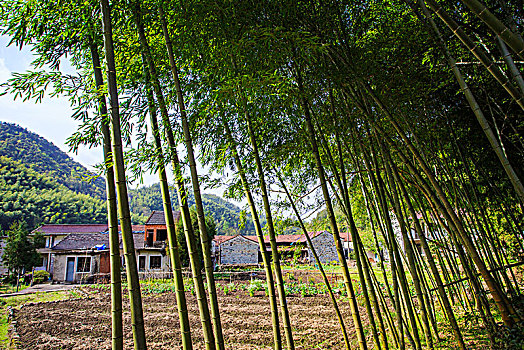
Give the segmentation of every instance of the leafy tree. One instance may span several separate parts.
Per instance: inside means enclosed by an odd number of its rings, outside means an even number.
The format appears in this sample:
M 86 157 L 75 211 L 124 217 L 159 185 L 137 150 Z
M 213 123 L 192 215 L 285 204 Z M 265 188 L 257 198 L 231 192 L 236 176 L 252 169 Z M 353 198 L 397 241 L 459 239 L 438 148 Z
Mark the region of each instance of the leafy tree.
M 190 263 L 186 240 L 183 226 L 181 220 L 177 226 L 177 240 L 179 245 L 180 251 L 180 258 L 183 266 L 187 267 Z M 194 237 L 196 244 L 199 257 L 201 261 L 203 260 L 202 247 L 201 249 L 199 230 L 198 225 L 198 221 L 196 212 L 193 206 L 190 211 L 192 225 L 194 232 Z M 208 234 L 210 241 L 214 238 L 217 232 L 215 223 L 213 219 L 208 215 L 206 218 L 206 222 Z
M 7 266 L 9 270 L 17 275 L 24 271 L 27 271 L 38 265 L 40 260 L 40 256 L 37 250 L 45 245 L 45 238 L 41 233 L 37 233 L 31 237 L 29 231 L 25 222 L 17 221 L 11 225 L 9 229 L 5 233 L 5 244 L 4 253 L 1 258 L 3 264 Z

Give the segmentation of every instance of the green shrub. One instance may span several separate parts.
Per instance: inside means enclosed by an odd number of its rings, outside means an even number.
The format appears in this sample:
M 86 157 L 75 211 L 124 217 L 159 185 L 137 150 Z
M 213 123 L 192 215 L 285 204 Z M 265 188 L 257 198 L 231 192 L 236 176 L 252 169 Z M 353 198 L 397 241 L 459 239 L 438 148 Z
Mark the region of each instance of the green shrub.
M 50 275 L 47 271 L 43 270 L 38 270 L 33 273 L 33 284 L 36 284 L 44 282 L 48 280 Z

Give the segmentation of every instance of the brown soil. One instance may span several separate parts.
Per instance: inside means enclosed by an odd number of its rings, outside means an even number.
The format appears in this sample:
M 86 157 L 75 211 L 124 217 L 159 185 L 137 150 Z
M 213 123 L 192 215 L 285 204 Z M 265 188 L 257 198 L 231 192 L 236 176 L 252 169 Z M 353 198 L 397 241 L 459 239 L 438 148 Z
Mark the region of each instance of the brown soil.
M 18 327 L 22 349 L 76 349 L 111 349 L 110 294 L 100 293 L 92 299 L 84 300 L 72 300 L 57 303 L 26 305 L 17 313 Z M 268 299 L 261 292 L 255 297 L 247 296 L 245 291 L 239 291 L 226 296 L 219 290 L 219 301 L 225 340 L 227 349 L 271 349 L 273 340 Z M 343 338 L 330 299 L 326 296 L 304 297 L 288 297 L 296 349 L 344 349 Z M 175 294 L 171 293 L 147 295 L 143 299 L 147 340 L 150 349 L 181 349 Z M 204 349 L 200 321 L 195 297 L 188 293 L 187 295 L 194 349 Z M 346 319 L 346 325 L 354 343 L 356 338 L 352 325 L 348 303 L 340 301 L 339 304 Z M 125 348 L 132 348 L 132 338 L 129 312 L 124 312 Z M 284 334 L 281 340 L 285 343 Z

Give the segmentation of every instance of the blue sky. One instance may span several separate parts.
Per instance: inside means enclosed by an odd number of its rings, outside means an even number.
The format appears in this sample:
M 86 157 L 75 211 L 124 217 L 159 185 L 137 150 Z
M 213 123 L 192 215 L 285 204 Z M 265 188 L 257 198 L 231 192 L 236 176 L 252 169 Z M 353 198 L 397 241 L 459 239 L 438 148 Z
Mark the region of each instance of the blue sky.
M 20 99 L 14 100 L 12 95 L 5 95 L 0 97 L 0 120 L 18 124 L 36 133 L 52 142 L 62 150 L 68 153 L 72 158 L 86 166 L 90 167 L 102 160 L 102 154 L 100 149 L 90 149 L 84 148 L 77 154 L 71 153 L 65 143 L 66 139 L 77 129 L 77 122 L 70 117 L 72 111 L 66 98 L 46 98 L 40 103 L 30 100 L 24 102 Z M 9 42 L 9 38 L 5 36 L 0 36 L 0 83 L 6 82 L 11 76 L 11 72 L 22 72 L 31 68 L 30 64 L 33 58 L 32 53 L 26 47 L 21 51 L 15 46 L 7 46 Z
M 0 121 L 15 123 L 32 131 L 52 142 L 63 151 L 69 154 L 73 159 L 89 168 L 101 162 L 103 157 L 101 148 L 90 149 L 86 147 L 80 149 L 78 153 L 69 152 L 69 147 L 65 144 L 68 137 L 76 131 L 78 125 L 76 121 L 71 118 L 72 110 L 66 98 L 44 98 L 40 104 L 30 100 L 24 102 L 20 99 L 14 100 L 12 95 L 0 96 Z M 21 51 L 15 46 L 7 46 L 10 38 L 0 35 L 0 84 L 6 82 L 11 76 L 11 72 L 23 72 L 31 68 L 33 56 L 29 48 L 25 48 Z M 156 174 L 151 175 L 144 175 L 143 183 L 148 185 L 159 181 Z M 67 73 L 75 72 L 67 62 L 63 62 L 61 68 Z M 204 191 L 222 196 L 224 188 Z M 208 171 L 199 166 L 199 174 L 204 174 Z M 137 183 L 135 187 L 141 185 Z

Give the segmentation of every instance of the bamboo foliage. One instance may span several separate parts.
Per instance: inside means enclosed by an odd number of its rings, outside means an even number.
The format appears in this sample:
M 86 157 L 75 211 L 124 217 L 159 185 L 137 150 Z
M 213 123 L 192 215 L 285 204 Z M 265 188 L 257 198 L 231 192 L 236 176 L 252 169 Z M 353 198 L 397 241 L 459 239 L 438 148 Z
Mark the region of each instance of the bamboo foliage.
M 0 27 L 19 47 L 30 45 L 35 55 L 35 70 L 14 76 L 3 88 L 25 98 L 41 99 L 48 90 L 71 98 L 80 130 L 70 140 L 74 145 L 103 146 L 111 258 L 112 318 L 112 348 L 124 348 L 118 222 L 121 228 L 135 350 L 146 348 L 146 335 L 127 193 L 130 169 L 137 178 L 147 171 L 158 174 L 168 234 L 168 248 L 175 286 L 182 348 L 226 349 L 235 341 L 227 337 L 230 325 L 221 321 L 220 309 L 202 193 L 206 185 L 219 183 L 227 188 L 228 195 L 247 202 L 261 254 L 270 309 L 274 350 L 303 346 L 303 336 L 293 323 L 284 278 L 285 267 L 277 245 L 281 207 L 305 236 L 330 297 L 345 348 L 438 348 L 451 332 L 457 348 L 468 349 L 471 330 L 464 320 L 479 319 L 478 329 L 495 349 L 509 344 L 508 337 L 522 332 L 520 257 L 522 253 L 524 188 L 522 184 L 524 85 L 520 71 L 522 55 L 522 9 L 512 1 L 492 10 L 476 0 L 462 0 L 463 5 L 424 0 L 389 3 L 264 1 L 251 4 L 236 2 L 136 0 L 124 2 L 72 2 L 66 7 L 47 0 L 25 2 L 7 0 L 1 4 Z M 203 336 L 203 344 L 196 344 L 191 332 L 180 258 L 169 188 L 167 163 L 172 168 Z M 319 227 L 331 231 L 351 312 L 346 315 L 307 232 Z M 193 230 L 188 203 L 188 192 L 193 191 L 200 236 Z M 79 74 L 64 74 L 60 66 L 66 56 Z M 312 220 L 299 211 L 308 206 L 323 210 Z M 343 235 L 349 234 L 353 251 L 343 245 Z M 371 249 L 379 257 L 376 266 L 367 257 Z M 103 31 L 104 55 L 98 54 Z M 445 26 L 453 31 L 453 37 L 443 35 Z M 207 182 L 214 171 L 222 178 Z M 199 255 L 198 238 L 202 244 L 202 261 Z M 104 84 L 102 65 L 108 73 Z M 92 21 L 101 14 L 102 22 Z

